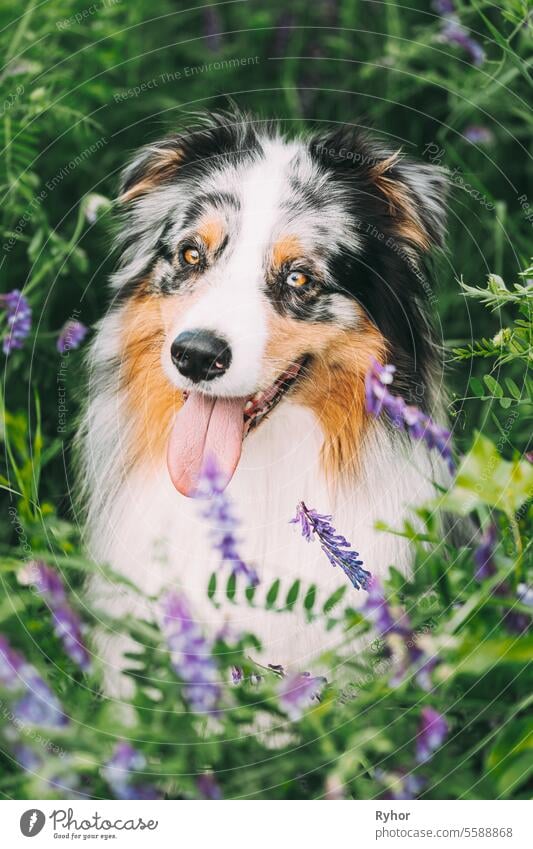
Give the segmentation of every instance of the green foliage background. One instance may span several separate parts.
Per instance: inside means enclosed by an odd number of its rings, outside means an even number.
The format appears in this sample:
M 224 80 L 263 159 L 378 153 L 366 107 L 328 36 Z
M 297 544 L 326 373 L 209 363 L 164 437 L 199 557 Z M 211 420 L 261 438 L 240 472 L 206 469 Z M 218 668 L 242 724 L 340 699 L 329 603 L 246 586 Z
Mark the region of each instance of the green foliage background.
M 476 68 L 463 50 L 442 40 L 443 21 L 429 4 L 348 0 L 286 3 L 239 0 L 209 6 L 160 2 L 57 2 L 1 5 L 0 40 L 4 62 L 0 77 L 2 228 L 0 263 L 2 291 L 23 290 L 33 306 L 33 331 L 24 348 L 6 358 L 2 375 L 5 509 L 0 512 L 2 536 L 0 632 L 28 656 L 59 696 L 72 722 L 58 737 L 66 758 L 52 758 L 29 730 L 25 736 L 41 757 L 40 768 L 25 772 L 14 755 L 5 695 L 0 716 L 4 724 L 2 794 L 21 798 L 64 793 L 49 778 L 67 773 L 83 777 L 85 793 L 102 797 L 113 795 L 100 772 L 116 739 L 130 738 L 146 757 L 150 779 L 170 798 L 198 795 L 197 775 L 214 770 L 225 797 L 302 798 L 334 794 L 370 798 L 390 790 L 413 765 L 413 741 L 422 704 L 429 703 L 447 715 L 451 736 L 424 771 L 426 797 L 475 798 L 525 795 L 531 764 L 531 638 L 511 633 L 501 611 L 517 605 L 515 588 L 528 579 L 532 480 L 525 454 L 531 434 L 531 242 L 533 202 L 528 194 L 531 159 L 531 3 L 527 0 L 455 2 L 462 23 L 486 50 L 486 62 Z M 159 668 L 164 712 L 150 710 L 152 696 L 139 685 L 129 726 L 117 706 L 98 694 L 99 670 L 85 680 L 61 651 L 42 602 L 16 580 L 26 540 L 33 554 L 60 568 L 75 595 L 88 564 L 70 507 L 68 445 L 75 426 L 82 372 L 80 352 L 69 353 L 67 433 L 58 433 L 56 335 L 72 314 L 90 326 L 106 309 L 106 277 L 112 267 L 107 211 L 91 222 L 86 214 L 90 194 L 114 198 L 118 174 L 133 149 L 189 122 L 191 112 L 227 107 L 228 99 L 262 117 L 279 117 L 293 130 L 343 122 L 372 128 L 377 136 L 411 156 L 445 165 L 452 171 L 448 251 L 437 260 L 439 323 L 443 356 L 452 392 L 450 410 L 458 449 L 471 452 L 447 506 L 486 527 L 492 513 L 501 533 L 497 576 L 483 585 L 473 580 L 472 551 L 443 546 L 427 512 L 429 555 L 419 539 L 414 579 L 407 582 L 394 572 L 389 587 L 393 602 L 406 606 L 416 628 L 430 630 L 427 638 L 442 659 L 431 694 L 424 694 L 412 680 L 393 689 L 376 653 L 353 661 L 353 679 L 362 680 L 348 698 L 332 689 L 291 731 L 290 741 L 273 750 L 263 736 L 246 731 L 261 712 L 288 726 L 276 698 L 277 681 L 267 675 L 259 691 L 249 683 L 230 691 L 233 705 L 219 728 L 209 732 L 184 707 L 174 673 L 155 649 L 161 639 L 153 623 L 122 623 L 120 627 L 137 629 L 147 669 Z M 366 630 L 369 626 L 346 606 L 331 627 Z M 229 675 L 230 658 L 245 663 L 242 646 L 220 655 L 221 675 Z M 491 132 L 488 143 L 473 144 L 464 134 L 474 124 Z M 514 592 L 496 599 L 492 590 L 505 579 Z M 431 589 L 430 605 L 420 603 Z

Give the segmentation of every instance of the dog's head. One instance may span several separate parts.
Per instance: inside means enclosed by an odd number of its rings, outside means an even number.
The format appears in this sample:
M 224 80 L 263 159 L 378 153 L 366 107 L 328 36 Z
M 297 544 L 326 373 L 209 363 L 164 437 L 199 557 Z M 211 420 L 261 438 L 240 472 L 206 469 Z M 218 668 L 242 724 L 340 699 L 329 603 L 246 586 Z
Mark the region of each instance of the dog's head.
M 207 454 L 212 453 L 229 480 L 238 462 L 243 439 L 286 397 L 312 408 L 323 427 L 326 464 L 337 471 L 354 464 L 365 423 L 363 378 L 372 358 L 390 358 L 398 367 L 399 386 L 426 385 L 431 352 L 424 302 L 424 255 L 442 242 L 444 222 L 444 178 L 437 168 L 409 162 L 349 129 L 320 137 L 288 139 L 276 127 L 239 116 L 212 117 L 201 126 L 143 149 L 123 174 L 121 192 L 120 266 L 113 278 L 122 331 L 121 378 L 130 414 L 138 423 L 131 450 L 136 457 L 166 450 L 170 475 L 179 491 L 190 494 Z

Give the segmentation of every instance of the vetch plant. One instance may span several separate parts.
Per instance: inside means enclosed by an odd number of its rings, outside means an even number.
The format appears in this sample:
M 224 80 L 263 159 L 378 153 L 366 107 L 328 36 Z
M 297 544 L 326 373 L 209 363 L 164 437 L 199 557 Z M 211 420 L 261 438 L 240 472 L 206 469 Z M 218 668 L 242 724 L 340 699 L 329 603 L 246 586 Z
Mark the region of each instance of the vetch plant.
M 250 586 L 255 586 L 259 584 L 259 578 L 255 569 L 243 560 L 239 552 L 236 531 L 240 524 L 239 520 L 235 517 L 232 503 L 225 490 L 223 477 L 213 457 L 208 457 L 202 470 L 195 493 L 195 497 L 204 503 L 200 514 L 208 521 L 213 547 L 220 555 L 221 565 L 228 564 L 232 575 L 237 576 L 242 575 Z
M 52 615 L 55 633 L 62 642 L 66 652 L 73 661 L 84 671 L 89 671 L 91 667 L 90 657 L 82 636 L 83 626 L 79 617 L 69 604 L 63 582 L 59 574 L 51 567 L 41 561 L 32 561 L 24 566 L 18 576 L 20 584 L 33 585 L 46 603 Z
M 0 295 L 0 306 L 5 309 L 7 324 L 7 328 L 4 334 L 3 343 L 3 350 L 4 354 L 9 355 L 14 349 L 21 349 L 31 330 L 32 311 L 27 299 L 19 290 L 15 289 L 9 293 Z
M 332 526 L 332 516 L 320 514 L 315 510 L 307 507 L 302 500 L 297 506 L 295 517 L 290 520 L 290 524 L 299 524 L 303 538 L 310 542 L 316 537 L 319 541 L 321 547 L 332 566 L 341 568 L 348 578 L 355 589 L 367 589 L 369 580 L 371 576 L 370 572 L 363 568 L 363 561 L 359 559 L 359 553 L 351 548 L 351 544 Z
M 374 359 L 365 379 L 366 407 L 368 412 L 377 417 L 383 412 L 387 414 L 395 427 L 405 429 L 414 440 L 423 440 L 430 449 L 437 451 L 446 462 L 450 473 L 455 472 L 455 464 L 453 458 L 451 446 L 451 434 L 447 429 L 434 422 L 429 416 L 413 405 L 408 405 L 403 398 L 391 393 L 388 387 L 392 384 L 395 371 L 394 365 L 381 365 Z
M 71 319 L 64 324 L 58 336 L 56 346 L 59 353 L 63 354 L 69 350 L 78 348 L 82 343 L 88 332 L 88 328 L 81 322 L 77 320 Z
M 200 713 L 214 713 L 220 704 L 221 690 L 218 680 L 218 670 L 212 654 L 212 646 L 209 640 L 203 635 L 198 623 L 194 620 L 185 595 L 172 591 L 163 596 L 161 605 L 162 621 L 161 625 L 171 656 L 171 663 L 176 673 L 183 683 L 183 697 L 193 711 Z

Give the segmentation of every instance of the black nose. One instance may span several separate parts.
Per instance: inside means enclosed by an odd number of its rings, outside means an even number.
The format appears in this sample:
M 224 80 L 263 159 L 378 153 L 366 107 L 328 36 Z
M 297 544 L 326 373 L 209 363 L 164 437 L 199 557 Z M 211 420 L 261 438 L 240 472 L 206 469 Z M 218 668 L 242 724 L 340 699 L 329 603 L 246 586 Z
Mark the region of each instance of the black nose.
M 173 342 L 171 348 L 172 361 L 182 375 L 197 383 L 203 380 L 211 380 L 224 374 L 227 370 L 231 362 L 231 351 L 226 340 L 222 339 L 210 331 L 198 330 L 192 330 L 181 333 Z

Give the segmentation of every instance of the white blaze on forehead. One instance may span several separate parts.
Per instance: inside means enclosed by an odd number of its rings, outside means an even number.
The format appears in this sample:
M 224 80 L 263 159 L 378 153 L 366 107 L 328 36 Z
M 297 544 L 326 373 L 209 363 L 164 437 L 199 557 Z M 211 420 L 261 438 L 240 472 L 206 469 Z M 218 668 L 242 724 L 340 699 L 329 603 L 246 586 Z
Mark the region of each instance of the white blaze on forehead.
M 213 270 L 205 274 L 205 292 L 186 314 L 176 329 L 176 334 L 191 329 L 210 330 L 226 339 L 232 350 L 232 363 L 226 374 L 205 388 L 219 395 L 248 395 L 257 388 L 267 337 L 266 302 L 264 292 L 264 258 L 271 244 L 273 234 L 280 219 L 282 202 L 287 197 L 288 189 L 289 166 L 298 149 L 297 145 L 272 141 L 264 143 L 264 156 L 248 166 L 232 169 L 233 173 L 221 172 L 217 177 L 214 188 L 229 190 L 228 181 L 239 198 L 241 207 L 238 217 L 238 229 L 233 235 L 226 257 L 220 259 Z

